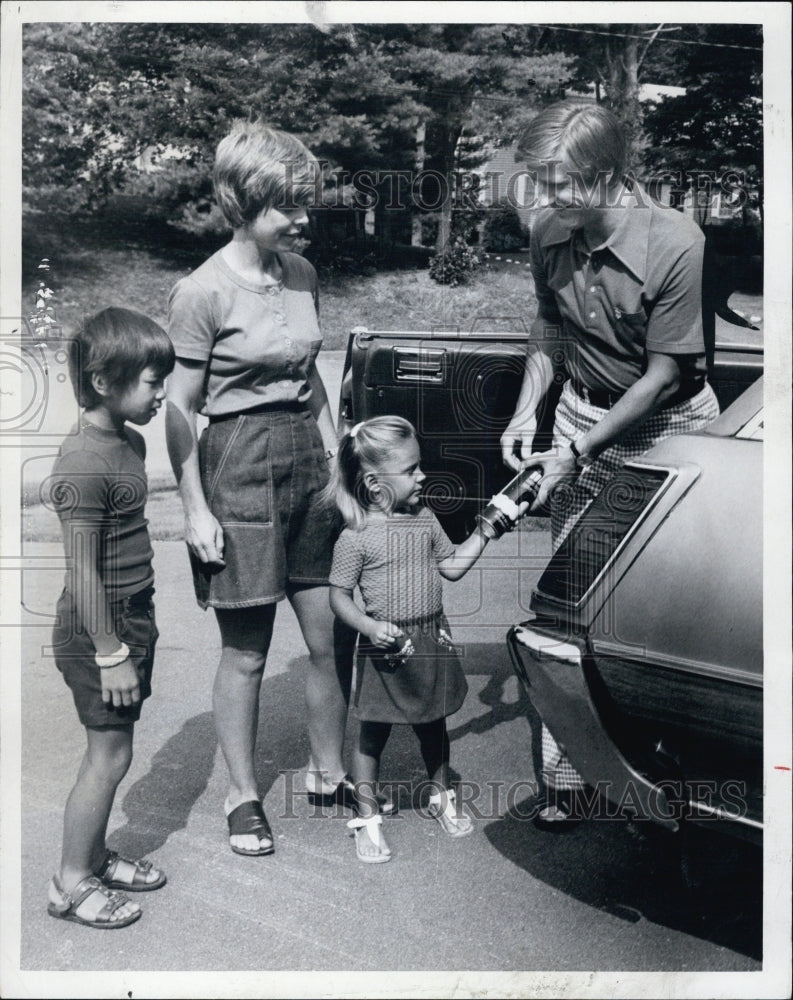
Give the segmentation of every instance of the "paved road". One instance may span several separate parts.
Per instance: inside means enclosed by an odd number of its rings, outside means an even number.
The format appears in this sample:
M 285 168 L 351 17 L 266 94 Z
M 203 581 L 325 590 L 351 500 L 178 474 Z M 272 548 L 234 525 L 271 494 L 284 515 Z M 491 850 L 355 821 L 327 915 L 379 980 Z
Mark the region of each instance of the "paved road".
M 753 883 L 736 879 L 735 857 L 729 854 L 730 893 L 724 894 L 724 872 L 705 870 L 707 895 L 718 889 L 718 905 L 681 888 L 672 854 L 657 854 L 620 824 L 593 824 L 561 836 L 539 833 L 526 819 L 533 775 L 528 706 L 512 673 L 502 639 L 509 625 L 523 617 L 531 583 L 548 555 L 546 534 L 524 531 L 494 544 L 466 579 L 445 589 L 456 639 L 463 643 L 470 693 L 461 711 L 450 720 L 453 764 L 462 777 L 479 785 L 477 833 L 459 842 L 450 841 L 402 795 L 402 814 L 387 823 L 395 856 L 388 866 L 359 865 L 341 813 L 315 814 L 303 794 L 302 775 L 308 756 L 302 693 L 306 655 L 291 609 L 282 605 L 262 694 L 258 774 L 278 844 L 273 858 L 241 859 L 227 849 L 222 811 L 225 772 L 212 727 L 210 692 L 218 645 L 213 617 L 198 610 L 190 598 L 186 555 L 180 542 L 154 543 L 160 637 L 154 687 L 136 734 L 136 756 L 111 818 L 112 846 L 134 854 L 152 854 L 169 873 L 169 886 L 147 898 L 144 919 L 123 933 L 104 935 L 47 917 L 44 891 L 58 855 L 62 809 L 84 742 L 66 690 L 44 648 L 61 575 L 52 569 L 26 572 L 23 587 L 27 623 L 23 657 L 22 968 L 45 970 L 423 970 L 440 969 L 503 970 L 565 969 L 752 970 L 759 968 L 758 902 L 739 898 Z M 422 764 L 410 732 L 396 731 L 384 757 L 384 777 L 421 782 Z M 25 554 L 45 564 L 60 555 L 58 545 L 28 544 Z
M 277 838 L 273 858 L 243 859 L 228 851 L 223 813 L 225 770 L 211 723 L 211 685 L 219 646 L 213 616 L 201 612 L 192 601 L 185 549 L 180 541 L 154 543 L 160 632 L 153 696 L 137 729 L 135 757 L 110 821 L 111 846 L 131 854 L 151 854 L 169 873 L 169 885 L 146 898 L 144 919 L 125 931 L 104 935 L 46 916 L 46 885 L 58 858 L 62 808 L 82 752 L 84 735 L 46 649 L 52 610 L 61 584 L 59 544 L 25 542 L 23 588 L 26 625 L 22 661 L 22 866 L 21 965 L 25 970 L 102 972 L 86 995 L 126 995 L 133 978 L 109 973 L 178 970 L 246 971 L 254 974 L 241 995 L 287 995 L 287 988 L 266 978 L 273 971 L 478 970 L 596 970 L 755 971 L 761 968 L 759 877 L 752 857 L 732 845 L 694 845 L 698 890 L 683 887 L 675 852 L 619 823 L 593 823 L 561 836 L 540 833 L 527 821 L 534 775 L 529 706 L 513 676 L 503 640 L 508 627 L 526 616 L 530 591 L 549 554 L 549 539 L 544 531 L 515 533 L 490 546 L 476 568 L 460 583 L 446 585 L 446 604 L 456 639 L 462 644 L 470 692 L 462 710 L 450 720 L 453 766 L 464 780 L 475 783 L 476 833 L 460 842 L 449 841 L 405 792 L 400 815 L 387 823 L 395 859 L 381 867 L 358 864 L 342 812 L 312 810 L 302 792 L 308 749 L 302 701 L 306 653 L 291 609 L 281 605 L 263 690 L 257 764 L 261 790 Z M 421 783 L 423 766 L 411 733 L 396 730 L 383 760 L 384 778 Z M 168 475 L 159 423 L 149 429 L 149 476 Z M 231 980 L 202 978 L 172 995 L 225 996 Z M 497 995 L 526 995 L 522 979 L 504 979 Z M 303 987 L 307 996 L 334 992 L 335 979 Z M 370 976 L 359 986 L 364 996 L 386 988 L 381 978 Z M 338 354 L 323 372 L 332 394 L 341 359 Z M 146 995 L 180 980 L 155 979 Z M 63 995 L 52 983 L 33 997 Z M 541 981 L 552 996 L 558 980 L 547 974 Z M 443 995 L 425 976 L 425 995 Z

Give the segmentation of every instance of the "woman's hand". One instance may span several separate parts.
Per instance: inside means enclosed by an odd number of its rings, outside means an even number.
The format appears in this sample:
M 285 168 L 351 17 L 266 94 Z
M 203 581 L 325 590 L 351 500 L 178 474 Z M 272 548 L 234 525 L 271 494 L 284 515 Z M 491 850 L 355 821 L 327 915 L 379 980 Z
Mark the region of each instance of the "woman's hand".
M 185 518 L 185 538 L 191 550 L 201 562 L 215 564 L 221 566 L 225 565 L 223 558 L 224 548 L 224 533 L 220 524 L 208 508 L 200 512 L 186 513 Z
M 140 700 L 140 681 L 138 673 L 131 660 L 129 657 L 114 667 L 100 668 L 103 703 L 112 704 L 115 708 L 137 704 Z
M 365 631 L 366 637 L 370 640 L 371 644 L 379 648 L 389 648 L 395 644 L 396 640 L 404 634 L 402 630 L 395 625 L 389 622 L 383 622 L 370 619 L 372 625 Z

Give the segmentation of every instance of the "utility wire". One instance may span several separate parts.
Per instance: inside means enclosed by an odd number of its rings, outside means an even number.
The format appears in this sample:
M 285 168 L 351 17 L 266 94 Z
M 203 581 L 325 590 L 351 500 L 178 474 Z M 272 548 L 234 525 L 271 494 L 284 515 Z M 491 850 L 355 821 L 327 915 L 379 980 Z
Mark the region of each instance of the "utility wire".
M 740 45 L 724 43 L 709 42 L 659 36 L 655 40 L 675 44 L 679 44 L 706 47 L 712 47 L 760 52 L 764 51 L 761 47 Z M 533 27 L 543 28 L 554 31 L 564 31 L 573 33 L 626 38 L 647 38 L 646 34 L 639 35 L 590 29 L 576 28 L 558 25 L 546 24 L 534 24 Z

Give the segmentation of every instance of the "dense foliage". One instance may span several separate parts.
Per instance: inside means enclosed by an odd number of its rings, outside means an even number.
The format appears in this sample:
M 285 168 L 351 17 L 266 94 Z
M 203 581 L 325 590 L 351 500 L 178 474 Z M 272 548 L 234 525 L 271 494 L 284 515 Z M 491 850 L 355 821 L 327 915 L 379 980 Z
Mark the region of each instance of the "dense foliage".
M 314 213 L 311 253 L 353 273 L 366 273 L 388 261 L 410 267 L 428 262 L 420 244 L 431 236 L 437 254 L 433 270 L 443 279 L 466 274 L 463 252 L 446 246 L 459 235 L 454 220 L 471 205 L 470 180 L 496 147 L 507 145 L 539 107 L 576 89 L 594 89 L 594 98 L 610 105 L 630 131 L 635 157 L 645 170 L 678 170 L 683 186 L 699 183 L 690 171 L 711 171 L 717 179 L 736 170 L 746 172 L 746 191 L 762 188 L 762 29 L 751 25 L 578 24 L 574 25 L 419 24 L 211 24 L 29 22 L 23 28 L 23 194 L 27 230 L 63 216 L 113 219 L 115 224 L 176 228 L 195 237 L 221 238 L 225 225 L 211 198 L 211 164 L 215 146 L 235 118 L 254 114 L 303 138 L 325 164 L 324 212 Z M 505 208 L 490 210 L 484 241 L 506 249 L 526 241 Z M 644 82 L 685 86 L 686 95 L 639 105 L 639 87 Z M 438 178 L 442 196 L 434 202 L 410 184 L 418 176 Z
M 379 213 L 389 204 L 398 171 L 439 170 L 454 191 L 453 172 L 482 160 L 492 146 L 509 140 L 521 121 L 565 79 L 568 61 L 561 53 L 526 56 L 507 49 L 499 25 L 342 25 L 320 29 L 310 24 L 41 24 L 26 24 L 24 36 L 24 192 L 28 208 L 96 207 L 118 193 L 137 196 L 136 211 L 171 219 L 196 232 L 217 228 L 211 210 L 209 176 L 214 147 L 233 119 L 253 114 L 300 136 L 328 166 L 331 201 L 362 199 L 361 171 L 368 171 L 367 189 L 375 188 Z M 438 239 L 442 242 L 448 232 L 452 201 L 440 209 L 445 216 Z

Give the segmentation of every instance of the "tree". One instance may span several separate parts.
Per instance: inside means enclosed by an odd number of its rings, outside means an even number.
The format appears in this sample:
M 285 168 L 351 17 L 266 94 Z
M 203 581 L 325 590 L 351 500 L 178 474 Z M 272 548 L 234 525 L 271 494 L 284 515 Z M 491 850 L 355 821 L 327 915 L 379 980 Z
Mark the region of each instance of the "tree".
M 26 154 L 23 183 L 27 206 L 45 208 L 60 202 L 94 208 L 117 191 L 146 195 L 142 204 L 151 215 L 188 218 L 191 227 L 211 226 L 210 171 L 213 149 L 233 118 L 257 112 L 274 125 L 296 133 L 338 173 L 347 202 L 363 192 L 364 170 L 375 178 L 381 230 L 387 229 L 386 206 L 394 201 L 394 179 L 422 167 L 439 172 L 447 192 L 454 193 L 455 170 L 477 162 L 489 143 L 507 137 L 518 116 L 536 104 L 566 73 L 567 61 L 557 54 L 528 55 L 513 52 L 504 40 L 502 27 L 490 25 L 304 25 L 106 24 L 32 24 L 25 28 L 24 129 Z M 443 199 L 440 243 L 448 234 L 453 198 Z M 135 164 L 156 165 L 155 172 L 141 173 Z M 425 149 L 423 160 L 417 144 L 423 133 Z
M 594 85 L 596 101 L 609 107 L 619 119 L 628 137 L 631 162 L 640 164 L 646 144 L 643 131 L 643 107 L 639 98 L 641 82 L 676 83 L 676 71 L 681 59 L 680 46 L 660 44 L 677 39 L 684 26 L 661 24 L 584 23 L 580 24 L 538 25 L 517 26 L 510 29 L 511 44 L 536 52 L 564 52 L 571 60 L 570 72 L 561 91 L 567 86 L 585 91 Z
M 709 25 L 703 28 L 700 46 L 690 49 L 679 80 L 686 90 L 683 96 L 662 98 L 646 115 L 645 126 L 651 141 L 646 157 L 647 168 L 667 171 L 680 178 L 683 187 L 698 186 L 708 190 L 713 183 L 734 192 L 746 205 L 750 189 L 762 189 L 763 151 L 762 113 L 762 28 L 757 25 Z

